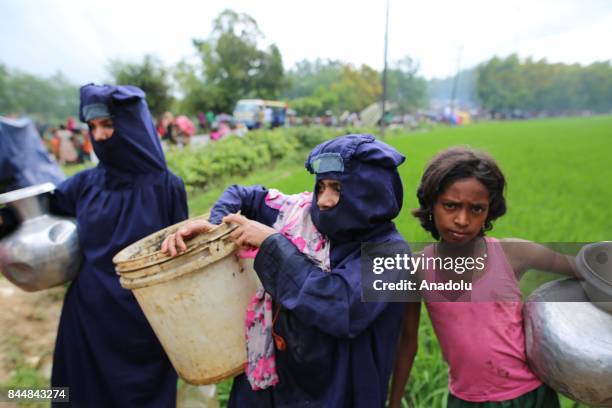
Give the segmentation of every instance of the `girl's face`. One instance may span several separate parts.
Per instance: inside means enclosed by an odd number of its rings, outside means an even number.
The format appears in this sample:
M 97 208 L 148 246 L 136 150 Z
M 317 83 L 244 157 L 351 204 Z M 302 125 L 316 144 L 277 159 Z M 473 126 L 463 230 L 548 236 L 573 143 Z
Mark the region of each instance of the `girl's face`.
M 466 243 L 477 237 L 484 225 L 489 211 L 489 194 L 487 188 L 475 178 L 468 178 L 455 181 L 446 188 L 438 197 L 434 205 L 433 216 L 434 222 L 440 236 L 441 241 L 455 243 Z
M 90 130 L 90 133 L 95 141 L 102 141 L 107 140 L 111 138 L 114 132 L 114 126 L 113 122 L 111 118 L 97 118 L 91 120 L 87 122 Z
M 317 205 L 320 210 L 325 210 L 330 209 L 334 207 L 338 204 L 340 198 L 341 188 L 341 184 L 338 180 L 325 179 L 319 181 L 316 187 L 317 201 Z

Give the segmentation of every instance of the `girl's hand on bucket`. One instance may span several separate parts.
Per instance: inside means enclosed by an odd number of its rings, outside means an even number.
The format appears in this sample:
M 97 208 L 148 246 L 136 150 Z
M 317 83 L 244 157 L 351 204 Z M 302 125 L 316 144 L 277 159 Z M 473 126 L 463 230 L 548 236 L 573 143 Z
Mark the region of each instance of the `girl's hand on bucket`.
M 249 219 L 241 215 L 235 214 L 231 214 L 223 218 L 223 222 L 228 223 L 234 223 L 238 225 L 238 227 L 230 236 L 237 245 L 247 247 L 260 247 L 264 240 L 277 232 L 277 231 L 270 227 L 261 223 Z
M 161 253 L 168 253 L 172 256 L 174 256 L 185 251 L 187 248 L 185 241 L 190 239 L 199 234 L 210 230 L 216 226 L 204 220 L 197 220 L 189 222 L 182 227 L 175 233 L 168 235 L 163 242 L 161 248 Z

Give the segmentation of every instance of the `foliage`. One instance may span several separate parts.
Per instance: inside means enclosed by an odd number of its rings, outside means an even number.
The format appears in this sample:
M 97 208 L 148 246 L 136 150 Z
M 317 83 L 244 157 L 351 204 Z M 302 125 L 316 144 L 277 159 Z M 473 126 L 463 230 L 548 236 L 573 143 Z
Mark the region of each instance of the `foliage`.
M 612 111 L 612 66 L 610 61 L 593 63 L 587 66 L 547 63 L 544 59 L 536 61 L 529 58 L 521 62 L 516 54 L 503 59 L 496 57 L 478 67 L 477 92 L 484 107 L 494 113 L 511 111 L 517 109 L 556 114 L 579 113 L 586 110 L 602 113 Z
M 388 100 L 397 104 L 399 113 L 404 114 L 412 112 L 426 105 L 426 95 L 427 83 L 424 78 L 417 76 L 419 66 L 409 57 L 404 57 L 403 59 L 396 62 L 393 68 L 389 69 L 387 75 L 387 94 Z
M 285 97 L 292 99 L 289 105 L 301 115 L 310 116 L 319 116 L 330 110 L 338 114 L 345 111 L 358 112 L 380 99 L 382 94 L 381 73 L 366 65 L 356 68 L 350 64 L 334 60 L 323 61 L 319 59 L 313 61 L 304 60 L 298 63 L 295 68 L 288 73 L 288 78 L 291 85 L 285 93 Z M 396 62 L 388 72 L 388 97 L 390 101 L 396 102 L 401 113 L 407 113 L 425 105 L 426 87 L 426 81 L 417 75 L 418 67 L 408 56 L 401 60 Z
M 290 106 L 301 115 L 312 116 L 319 116 L 325 114 L 329 110 L 339 113 L 343 111 L 360 111 L 380 98 L 382 91 L 380 80 L 380 75 L 376 70 L 364 64 L 358 69 L 349 64 L 343 64 L 337 61 L 328 61 L 325 65 L 318 59 L 314 64 L 307 61 L 302 61 L 294 72 L 289 76 L 292 83 L 300 84 L 297 91 L 291 91 L 289 94 L 302 95 L 290 102 Z M 314 88 L 308 89 L 305 84 L 309 84 Z
M 210 144 L 204 148 L 194 149 L 172 150 L 166 154 L 168 166 L 178 175 L 182 178 L 189 191 L 207 190 L 229 177 L 236 177 L 245 176 L 255 170 L 271 164 L 299 150 L 311 148 L 324 141 L 339 135 L 338 131 L 320 127 L 287 129 L 265 130 L 249 132 L 244 138 L 234 137 L 229 137 Z
M 341 69 L 346 64 L 337 60 L 327 60 L 317 59 L 313 61 L 303 60 L 295 64 L 295 67 L 287 72 L 287 80 L 290 86 L 285 89 L 282 96 L 287 99 L 294 99 L 311 96 L 318 87 L 329 88 L 335 83 L 339 81 Z
M 69 81 L 60 72 L 48 78 L 41 77 L 16 70 L 12 70 L 0 63 L 0 115 L 7 115 L 12 114 L 32 116 L 40 120 L 59 122 L 64 122 L 67 117 L 76 115 L 78 106 L 78 88 Z
M 168 78 L 168 71 L 159 59 L 151 55 L 145 55 L 143 59 L 142 63 L 130 63 L 117 60 L 111 60 L 108 69 L 114 80 L 115 84 L 122 85 L 132 85 L 141 88 L 146 94 L 146 101 L 153 116 L 161 116 L 165 111 L 169 110 L 173 100 L 171 93 L 171 85 Z
M 258 40 L 264 36 L 259 29 L 255 20 L 249 15 L 226 9 L 213 22 L 213 29 L 210 37 L 204 40 L 198 39 L 192 41 L 201 59 L 199 64 L 181 64 L 178 71 L 177 79 L 188 103 L 183 106 L 188 109 L 189 113 L 211 109 L 217 112 L 231 112 L 239 98 L 260 98 L 273 99 L 278 97 L 285 84 L 281 53 L 275 45 L 271 45 L 267 51 L 258 49 Z

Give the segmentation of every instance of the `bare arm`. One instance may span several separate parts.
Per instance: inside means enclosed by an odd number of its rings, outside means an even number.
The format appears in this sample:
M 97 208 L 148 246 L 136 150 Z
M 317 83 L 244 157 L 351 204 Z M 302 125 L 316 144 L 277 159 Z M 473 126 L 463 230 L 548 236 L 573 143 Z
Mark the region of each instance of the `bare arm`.
M 575 257 L 556 252 L 543 245 L 525 240 L 513 238 L 508 238 L 501 241 L 507 257 L 511 264 L 518 279 L 529 269 L 535 269 L 541 271 L 557 273 L 575 277 L 579 276 L 576 269 Z
M 406 304 L 406 310 L 399 342 L 398 347 L 392 381 L 389 403 L 389 408 L 397 408 L 401 407 L 401 402 L 418 347 L 418 331 L 421 307 L 421 303 L 413 302 Z

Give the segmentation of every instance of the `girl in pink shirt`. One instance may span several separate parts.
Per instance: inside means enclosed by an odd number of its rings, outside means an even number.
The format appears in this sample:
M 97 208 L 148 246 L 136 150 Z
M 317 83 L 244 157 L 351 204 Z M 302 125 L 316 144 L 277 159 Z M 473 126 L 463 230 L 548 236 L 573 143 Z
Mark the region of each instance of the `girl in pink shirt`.
M 531 269 L 555 272 L 576 276 L 574 259 L 532 242 L 516 239 L 497 239 L 484 236 L 485 232 L 491 230 L 493 221 L 506 213 L 506 205 L 504 196 L 505 178 L 495 161 L 486 154 L 465 148 L 450 148 L 435 156 L 424 171 L 417 193 L 420 207 L 412 213 L 439 243 L 426 247 L 420 256 L 431 261 L 423 262 L 418 270 L 421 293 L 426 305 L 444 357 L 449 366 L 449 386 L 448 407 L 560 407 L 557 394 L 538 379 L 528 366 L 526 360 L 521 297 L 518 281 L 524 272 Z M 408 304 L 394 372 L 389 407 L 399 407 L 417 349 L 415 335 L 418 326 L 420 309 Z M 430 283 L 456 285 L 449 290 L 431 289 Z M 450 267 L 434 261 L 453 260 Z M 469 258 L 474 259 L 468 268 L 465 262 Z M 422 286 L 423 281 L 428 282 L 428 288 Z

